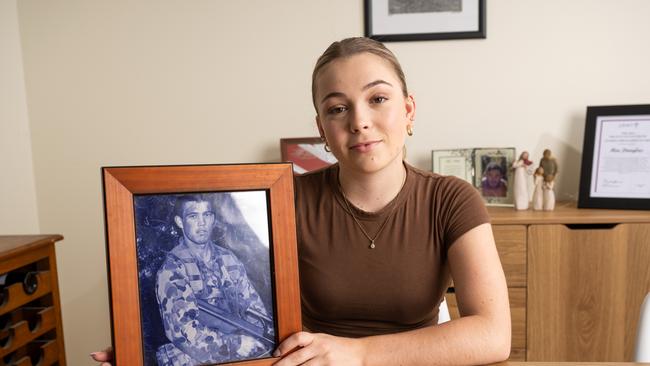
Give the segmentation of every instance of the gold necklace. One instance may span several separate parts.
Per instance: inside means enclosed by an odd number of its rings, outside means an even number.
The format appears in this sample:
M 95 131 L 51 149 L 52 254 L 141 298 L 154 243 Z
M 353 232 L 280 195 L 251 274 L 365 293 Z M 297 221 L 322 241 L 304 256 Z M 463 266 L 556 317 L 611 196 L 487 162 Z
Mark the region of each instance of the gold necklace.
M 343 197 L 344 202 L 346 206 L 348 212 L 364 235 L 370 242 L 369 249 L 376 249 L 375 241 L 382 231 L 398 205 L 396 203 L 391 210 L 387 215 L 386 218 L 373 238 L 369 235 L 353 213 L 350 206 L 349 202 L 341 185 L 339 179 L 339 188 Z M 398 195 L 404 187 L 406 179 L 406 171 L 404 176 Z

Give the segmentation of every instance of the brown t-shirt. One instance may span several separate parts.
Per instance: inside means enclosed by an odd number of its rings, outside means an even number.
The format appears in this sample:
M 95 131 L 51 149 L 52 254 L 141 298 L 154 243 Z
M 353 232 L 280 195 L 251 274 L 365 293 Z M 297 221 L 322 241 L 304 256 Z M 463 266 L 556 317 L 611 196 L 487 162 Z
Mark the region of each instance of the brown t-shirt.
M 370 243 L 348 211 L 340 191 L 338 181 L 338 165 L 297 177 L 295 181 L 300 280 L 302 304 L 303 324 L 312 331 L 351 337 L 400 332 L 437 323 L 438 307 L 450 282 L 447 254 L 449 248 L 463 233 L 490 220 L 483 202 L 476 189 L 458 178 L 443 176 L 419 170 L 406 164 L 407 176 L 403 188 L 394 200 L 378 212 L 366 212 L 350 205 L 351 210 L 369 235 L 373 238 L 386 219 L 385 226 L 376 239 L 374 249 L 369 248 Z

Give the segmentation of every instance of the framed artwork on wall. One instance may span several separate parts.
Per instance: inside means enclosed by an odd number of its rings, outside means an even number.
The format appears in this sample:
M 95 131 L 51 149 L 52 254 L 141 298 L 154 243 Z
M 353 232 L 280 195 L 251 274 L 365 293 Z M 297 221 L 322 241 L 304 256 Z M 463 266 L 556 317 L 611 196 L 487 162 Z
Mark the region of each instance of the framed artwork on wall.
M 642 209 L 650 210 L 650 105 L 620 105 L 618 106 L 591 106 L 587 108 L 580 181 L 578 207 L 583 208 Z
M 364 5 L 365 29 L 365 36 L 382 42 L 399 41 L 438 40 L 477 38 L 486 38 L 486 0 L 425 0 L 421 1 L 399 0 L 365 0 Z
M 290 163 L 263 164 L 139 167 L 106 167 L 102 169 L 104 193 L 113 339 L 116 365 L 232 364 L 243 365 L 270 365 L 278 360 L 270 355 L 283 339 L 301 329 L 293 192 L 293 176 Z
M 319 137 L 305 137 L 301 138 L 282 138 L 280 141 L 282 161 L 293 163 L 293 169 L 295 174 L 301 174 L 323 168 L 337 162 L 333 154 L 325 150 L 325 142 Z

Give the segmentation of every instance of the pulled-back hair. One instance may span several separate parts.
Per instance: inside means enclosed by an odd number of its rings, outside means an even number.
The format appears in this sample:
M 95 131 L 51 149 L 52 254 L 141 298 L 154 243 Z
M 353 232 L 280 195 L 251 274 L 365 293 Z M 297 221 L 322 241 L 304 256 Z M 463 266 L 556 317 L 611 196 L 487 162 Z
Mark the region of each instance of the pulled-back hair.
M 344 58 L 363 53 L 368 53 L 373 54 L 389 62 L 393 68 L 400 82 L 404 97 L 408 97 L 408 93 L 404 73 L 397 59 L 393 53 L 381 43 L 372 39 L 363 37 L 353 37 L 337 41 L 331 44 L 318 59 L 314 68 L 312 76 L 312 100 L 317 112 L 318 110 L 316 103 L 316 79 L 324 67 L 333 61 L 340 58 Z

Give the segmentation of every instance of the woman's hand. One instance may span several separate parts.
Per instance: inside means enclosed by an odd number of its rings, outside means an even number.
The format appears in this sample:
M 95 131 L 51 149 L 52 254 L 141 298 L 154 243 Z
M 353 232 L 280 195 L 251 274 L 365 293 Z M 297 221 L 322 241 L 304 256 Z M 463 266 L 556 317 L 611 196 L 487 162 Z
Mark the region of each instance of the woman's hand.
M 110 362 L 108 362 L 113 360 L 113 354 L 112 347 L 108 347 L 104 350 L 99 352 L 94 352 L 90 354 L 91 358 L 95 361 L 99 362 L 103 362 L 98 366 L 112 366 Z
M 346 365 L 355 366 L 363 364 L 364 352 L 363 340 L 357 339 L 338 337 L 320 333 L 311 333 L 303 331 L 293 334 L 282 342 L 273 355 L 283 357 L 273 365 L 275 366 L 312 365 Z

